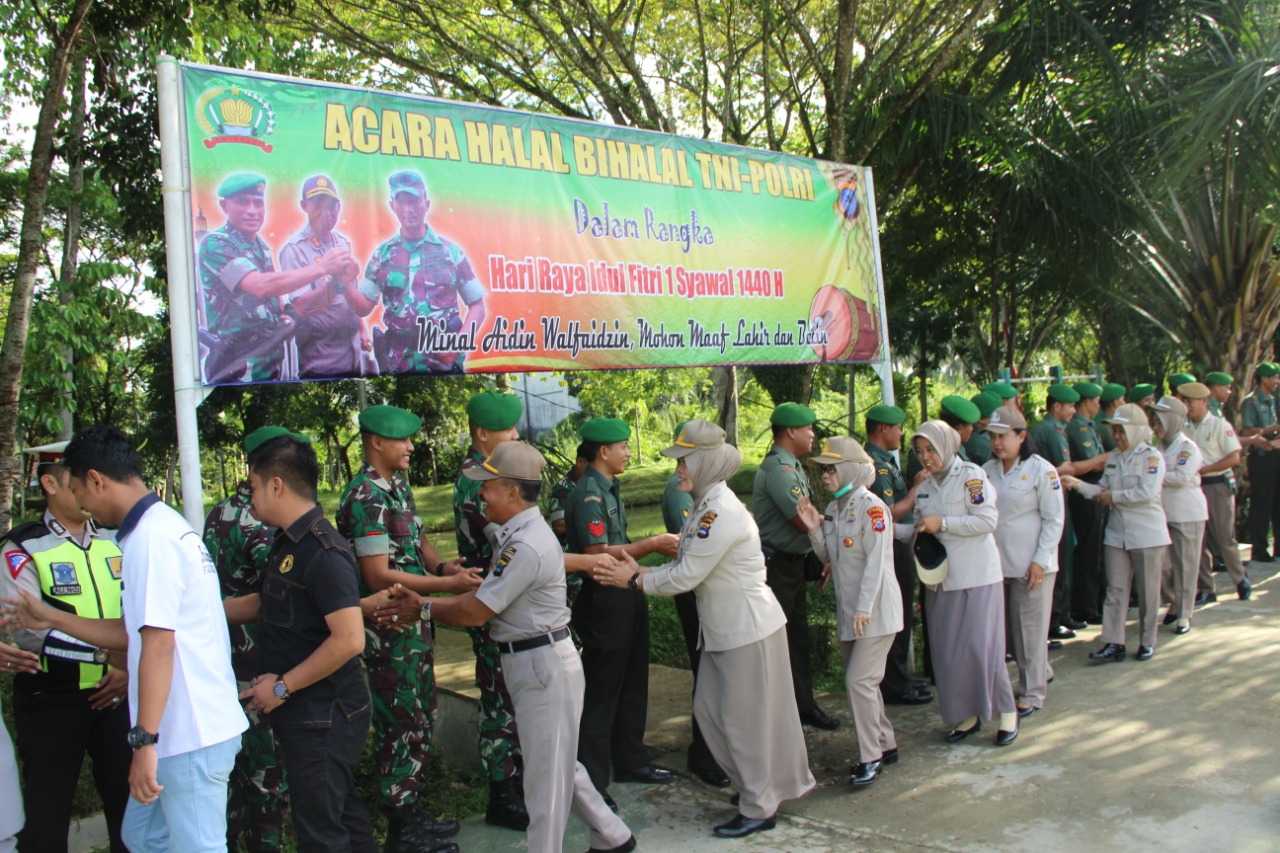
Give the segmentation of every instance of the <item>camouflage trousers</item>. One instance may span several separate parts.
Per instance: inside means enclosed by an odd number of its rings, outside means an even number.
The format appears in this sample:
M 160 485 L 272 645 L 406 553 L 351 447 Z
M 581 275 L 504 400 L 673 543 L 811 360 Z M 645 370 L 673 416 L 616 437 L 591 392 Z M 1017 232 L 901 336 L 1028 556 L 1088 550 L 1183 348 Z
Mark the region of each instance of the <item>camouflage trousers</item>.
M 476 656 L 476 684 L 480 691 L 480 716 L 478 739 L 481 762 L 490 781 L 502 781 L 514 775 L 523 766 L 513 704 L 501 667 L 501 654 L 486 627 L 468 629 Z
M 396 632 L 366 628 L 365 658 L 371 695 L 374 758 L 379 785 L 379 805 L 385 809 L 399 809 L 417 802 L 427 774 L 432 740 L 432 715 L 435 709 L 435 690 L 432 646 L 420 623 L 414 623 L 410 629 Z
M 284 826 L 288 809 L 288 798 L 282 754 L 275 741 L 268 717 L 255 711 L 249 711 L 250 728 L 242 735 L 241 748 L 229 779 L 227 813 L 227 838 L 229 851 L 240 850 L 237 840 L 242 837 L 247 853 L 276 853 L 281 850 Z M 251 681 L 237 681 L 239 690 L 249 689 Z

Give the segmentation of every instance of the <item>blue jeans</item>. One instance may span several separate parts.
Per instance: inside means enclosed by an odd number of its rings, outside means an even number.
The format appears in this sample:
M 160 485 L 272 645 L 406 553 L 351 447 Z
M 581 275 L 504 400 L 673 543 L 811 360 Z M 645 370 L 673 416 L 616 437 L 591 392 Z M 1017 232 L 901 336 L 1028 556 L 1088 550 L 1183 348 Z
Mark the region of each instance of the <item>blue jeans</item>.
M 227 785 L 241 741 L 240 734 L 225 742 L 158 760 L 156 777 L 163 790 L 156 801 L 145 805 L 130 797 L 122 826 L 122 838 L 133 853 L 202 853 L 227 850 L 226 825 Z

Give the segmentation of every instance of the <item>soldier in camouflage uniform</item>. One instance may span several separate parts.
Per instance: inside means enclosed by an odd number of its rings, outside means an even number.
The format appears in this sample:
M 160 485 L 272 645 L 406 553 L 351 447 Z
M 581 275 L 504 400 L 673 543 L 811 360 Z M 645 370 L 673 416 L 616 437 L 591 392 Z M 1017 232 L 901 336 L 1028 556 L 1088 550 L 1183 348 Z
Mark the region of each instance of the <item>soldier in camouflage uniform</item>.
M 264 223 L 266 179 L 254 174 L 238 173 L 228 176 L 218 188 L 219 205 L 227 217 L 226 223 L 206 236 L 199 247 L 198 261 L 207 330 L 213 337 L 205 342 L 209 350 L 204 373 L 207 384 L 267 381 L 280 378 L 285 345 L 292 332 L 292 321 L 283 317 L 279 297 L 324 276 L 339 276 L 353 261 L 348 250 L 331 248 L 313 263 L 290 271 L 276 272 L 270 249 L 258 234 Z
M 381 300 L 384 306 L 385 332 L 375 331 L 374 348 L 381 374 L 428 373 L 463 373 L 465 354 L 457 350 L 421 352 L 419 341 L 428 328 L 444 335 L 473 334 L 485 318 L 484 290 L 462 248 L 435 233 L 425 221 L 431 204 L 423 178 L 417 171 L 406 170 L 395 173 L 389 177 L 391 208 L 400 224 L 399 233 L 376 249 L 357 290 L 349 292 L 352 306 L 363 317 Z M 460 311 L 459 300 L 466 305 L 465 317 Z
M 567 531 L 564 515 L 567 498 L 586 469 L 588 463 L 583 456 L 583 449 L 581 443 L 577 451 L 574 464 L 550 489 L 547 508 L 548 512 L 548 520 L 563 549 L 567 544 Z M 568 606 L 572 607 L 583 583 L 579 573 L 569 572 L 566 577 Z
M 490 784 L 490 795 L 485 822 L 523 831 L 529 824 L 524 802 L 520 750 L 513 705 L 502 674 L 499 649 L 490 635 L 488 626 L 468 629 L 476 656 L 476 684 L 481 693 L 481 713 L 478 739 L 481 759 Z M 487 576 L 492 559 L 492 546 L 488 535 L 491 524 L 485 517 L 479 495 L 480 482 L 464 475 L 467 469 L 482 465 L 495 448 L 504 442 L 518 439 L 517 423 L 522 415 L 522 407 L 516 395 L 483 391 L 468 401 L 467 410 L 472 450 L 463 464 L 453 492 L 455 527 L 459 556 L 467 566 L 479 569 L 482 576 Z
M 230 778 L 227 812 L 228 850 L 238 850 L 238 838 L 243 834 L 245 849 L 251 853 L 273 853 L 280 850 L 288 801 L 282 755 L 273 736 L 268 716 L 249 710 L 250 728 L 242 736 L 241 748 Z M 217 568 L 223 599 L 259 593 L 263 569 L 272 546 L 274 530 L 254 517 L 251 506 L 252 493 L 247 478 L 238 485 L 235 492 L 212 508 L 204 523 L 203 540 Z M 247 690 L 260 672 L 256 623 L 229 626 L 232 645 L 232 664 L 239 690 Z M 267 426 L 247 434 L 242 444 L 247 455 L 268 439 L 288 433 L 281 427 Z
M 457 820 L 439 821 L 416 807 L 427 776 L 435 699 L 432 644 L 421 622 L 413 621 L 390 628 L 367 628 L 365 658 L 372 700 L 375 759 L 379 785 L 379 803 L 389 818 L 389 833 L 384 853 L 443 853 L 457 846 L 441 841 L 459 832 Z M 477 587 L 480 581 L 474 574 L 444 562 L 424 536 L 410 487 L 398 473 L 407 470 L 413 447 L 411 438 L 422 425 L 418 416 L 393 406 L 372 406 L 359 416 L 365 463 L 341 496 L 335 526 L 351 544 L 362 574 L 362 595 L 399 584 L 421 595 L 442 592 L 461 592 Z

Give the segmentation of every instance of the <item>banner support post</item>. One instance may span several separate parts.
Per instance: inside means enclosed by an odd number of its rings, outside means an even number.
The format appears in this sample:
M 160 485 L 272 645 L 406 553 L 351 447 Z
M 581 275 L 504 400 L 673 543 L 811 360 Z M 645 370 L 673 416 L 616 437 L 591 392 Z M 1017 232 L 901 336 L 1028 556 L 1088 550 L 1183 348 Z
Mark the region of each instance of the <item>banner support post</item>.
M 895 405 L 895 396 L 887 320 L 887 305 L 885 299 L 884 277 L 878 227 L 878 216 L 876 206 L 872 169 L 866 166 L 863 170 L 863 181 L 865 186 L 869 220 L 871 245 L 874 257 L 874 267 L 879 300 L 879 333 L 881 345 L 881 359 L 875 363 L 875 369 L 880 379 L 882 387 L 882 400 L 885 405 Z
M 207 394 L 197 377 L 198 347 L 192 331 L 196 328 L 194 300 L 195 280 L 193 265 L 194 252 L 190 227 L 190 186 L 179 67 L 174 57 L 164 55 L 157 64 L 158 98 L 163 196 L 175 405 L 183 513 L 189 523 L 198 531 L 203 525 L 203 490 L 196 410 Z

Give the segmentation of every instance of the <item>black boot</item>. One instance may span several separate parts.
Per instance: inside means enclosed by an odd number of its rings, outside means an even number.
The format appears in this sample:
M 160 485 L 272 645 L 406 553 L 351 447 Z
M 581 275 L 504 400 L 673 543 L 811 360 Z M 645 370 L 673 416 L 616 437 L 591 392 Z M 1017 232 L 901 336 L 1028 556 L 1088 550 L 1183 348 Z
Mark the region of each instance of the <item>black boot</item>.
M 459 853 L 458 844 L 437 838 L 424 830 L 418 817 L 419 813 L 412 805 L 388 811 L 388 832 L 382 853 Z
M 439 839 L 447 839 L 457 835 L 460 830 L 460 823 L 455 819 L 436 819 L 427 812 L 420 801 L 417 809 L 414 810 L 414 818 L 421 830 L 426 833 Z
M 519 831 L 528 830 L 529 818 L 522 797 L 513 786 L 513 780 L 509 779 L 499 782 L 490 782 L 490 796 L 485 818 L 486 823 Z

